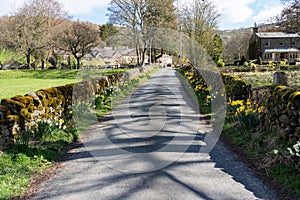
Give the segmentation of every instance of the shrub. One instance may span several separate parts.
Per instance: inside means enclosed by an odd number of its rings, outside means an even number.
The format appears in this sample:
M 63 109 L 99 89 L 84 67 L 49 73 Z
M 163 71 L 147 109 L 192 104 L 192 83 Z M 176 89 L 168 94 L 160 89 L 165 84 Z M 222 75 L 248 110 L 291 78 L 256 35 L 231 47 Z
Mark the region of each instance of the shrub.
M 258 58 L 258 63 L 256 64 L 262 65 L 263 63 L 263 61 L 261 57 Z

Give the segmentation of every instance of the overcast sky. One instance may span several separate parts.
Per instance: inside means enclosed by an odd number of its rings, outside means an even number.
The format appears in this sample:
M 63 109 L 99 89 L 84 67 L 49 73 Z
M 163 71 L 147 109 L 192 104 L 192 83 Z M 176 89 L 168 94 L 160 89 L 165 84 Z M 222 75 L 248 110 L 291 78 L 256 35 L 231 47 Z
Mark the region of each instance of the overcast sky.
M 280 14 L 282 7 L 279 0 L 212 0 L 215 4 L 221 16 L 219 20 L 220 22 L 218 26 L 222 30 L 242 28 L 245 28 L 253 26 L 255 22 L 258 24 L 262 23 L 266 20 L 273 16 Z M 107 16 L 106 16 L 108 4 L 109 4 L 110 0 L 59 0 L 63 5 L 66 10 L 72 15 L 74 20 L 89 21 L 98 24 L 103 24 L 107 22 Z M 26 0 L 0 0 L 0 15 L 5 15 L 11 13 L 14 9 L 22 4 Z

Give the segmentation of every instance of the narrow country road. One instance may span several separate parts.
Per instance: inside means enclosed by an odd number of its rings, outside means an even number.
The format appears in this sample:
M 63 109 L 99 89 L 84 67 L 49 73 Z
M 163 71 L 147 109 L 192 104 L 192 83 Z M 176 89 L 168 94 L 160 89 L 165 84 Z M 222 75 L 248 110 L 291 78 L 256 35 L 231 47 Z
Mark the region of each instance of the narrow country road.
M 212 131 L 209 124 L 204 123 L 194 103 L 185 92 L 175 71 L 171 69 L 160 69 L 152 78 L 121 103 L 115 110 L 100 123 L 94 126 L 82 137 L 83 145 L 70 151 L 67 159 L 63 163 L 56 176 L 45 182 L 39 193 L 33 199 L 60 199 L 64 200 L 87 199 L 113 200 L 130 199 L 136 200 L 161 199 L 182 199 L 186 200 L 201 199 L 231 200 L 236 199 L 277 199 L 275 194 L 242 163 L 238 161 L 238 157 L 226 148 L 222 143 L 218 142 L 209 154 L 201 153 L 201 146 L 205 146 L 204 137 Z

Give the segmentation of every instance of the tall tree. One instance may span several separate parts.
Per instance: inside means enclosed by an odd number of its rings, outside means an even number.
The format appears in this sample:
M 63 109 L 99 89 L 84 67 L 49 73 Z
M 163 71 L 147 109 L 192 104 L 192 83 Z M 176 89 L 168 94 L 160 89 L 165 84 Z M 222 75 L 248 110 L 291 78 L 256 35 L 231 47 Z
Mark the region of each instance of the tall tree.
M 151 47 L 151 40 L 155 33 L 155 29 L 151 29 L 151 27 L 167 27 L 174 23 L 175 17 L 175 9 L 173 3 L 175 2 L 172 0 L 168 0 L 164 1 L 158 0 L 111 0 L 110 5 L 108 10 L 110 14 L 108 14 L 110 23 L 119 25 L 127 27 L 130 31 L 127 35 L 134 43 L 137 54 L 138 60 L 138 64 L 144 64 L 145 60 L 145 56 L 147 48 Z
M 229 40 L 228 39 L 224 45 L 224 54 L 223 54 L 225 61 L 229 63 L 233 63 L 236 60 L 241 60 L 242 57 L 248 58 L 249 42 L 252 32 L 251 30 L 242 30 L 234 32 L 234 34 Z
M 277 20 L 279 25 L 285 29 L 285 31 L 300 32 L 300 1 L 298 0 L 281 0 L 281 2 L 287 7 L 285 7 L 280 15 L 276 17 Z
M 211 57 L 217 58 L 216 52 L 222 52 L 222 48 L 221 41 L 220 37 L 218 36 L 217 27 L 218 19 L 220 15 L 218 13 L 215 6 L 208 0 L 193 0 L 188 3 L 184 5 L 182 5 L 180 18 L 183 30 L 188 36 L 196 41 L 209 53 Z
M 60 49 L 71 53 L 75 58 L 77 62 L 75 67 L 79 68 L 81 59 L 94 47 L 98 46 L 99 45 L 101 40 L 100 39 L 99 30 L 98 26 L 90 23 L 84 22 L 70 22 L 66 23 L 65 28 L 58 36 L 57 41 L 57 45 Z
M 33 56 L 38 57 L 42 56 L 42 60 L 46 54 L 45 51 L 49 50 L 50 44 L 56 32 L 55 29 L 62 19 L 68 17 L 67 12 L 63 10 L 62 5 L 58 1 L 54 0 L 28 0 L 18 9 L 17 9 L 13 15 L 5 18 L 5 22 L 2 24 L 1 30 L 1 45 L 5 48 L 11 50 L 20 52 L 25 55 L 27 64 L 29 68 L 33 67 L 31 61 Z
M 119 32 L 116 27 L 112 24 L 104 24 L 100 26 L 100 36 L 103 42 L 106 42 L 107 41 L 109 37 L 111 37 Z

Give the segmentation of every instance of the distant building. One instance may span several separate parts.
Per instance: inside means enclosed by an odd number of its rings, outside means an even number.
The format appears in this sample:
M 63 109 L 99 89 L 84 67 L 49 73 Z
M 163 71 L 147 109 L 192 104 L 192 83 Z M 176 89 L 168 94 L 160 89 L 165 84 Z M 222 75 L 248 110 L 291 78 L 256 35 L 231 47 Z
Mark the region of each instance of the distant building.
M 262 60 L 279 61 L 285 59 L 287 59 L 289 63 L 295 62 L 295 59 L 300 59 L 300 37 L 298 33 L 284 32 L 258 32 L 258 27 L 255 26 L 253 29 L 253 34 L 250 39 L 249 48 L 249 59 L 257 59 L 261 56 Z
M 127 47 L 122 48 L 110 47 L 101 48 L 95 47 L 97 48 L 93 48 L 89 54 L 85 57 L 88 59 L 96 58 L 96 59 L 104 61 L 105 64 L 108 65 L 129 64 L 138 62 L 137 61 L 136 49 L 135 51 L 135 49 L 125 48 Z
M 172 65 L 173 59 L 173 57 L 169 55 L 165 54 L 163 54 L 158 60 L 158 61 L 162 66 L 171 65 Z

